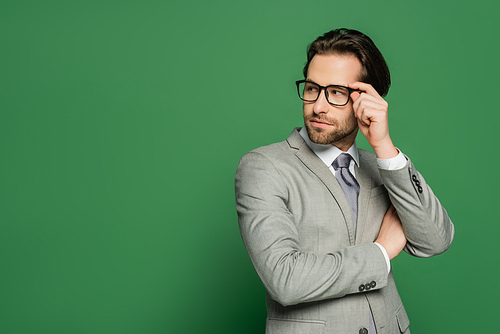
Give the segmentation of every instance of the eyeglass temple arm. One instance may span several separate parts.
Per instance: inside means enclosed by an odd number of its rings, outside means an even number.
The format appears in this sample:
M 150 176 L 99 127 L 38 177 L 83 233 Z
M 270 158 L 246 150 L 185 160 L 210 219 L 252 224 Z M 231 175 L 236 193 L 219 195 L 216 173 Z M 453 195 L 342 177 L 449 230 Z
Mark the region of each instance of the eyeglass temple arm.
M 357 89 L 347 88 L 351 91 L 349 92 L 356 92 L 363 93 L 365 92 L 359 89 Z

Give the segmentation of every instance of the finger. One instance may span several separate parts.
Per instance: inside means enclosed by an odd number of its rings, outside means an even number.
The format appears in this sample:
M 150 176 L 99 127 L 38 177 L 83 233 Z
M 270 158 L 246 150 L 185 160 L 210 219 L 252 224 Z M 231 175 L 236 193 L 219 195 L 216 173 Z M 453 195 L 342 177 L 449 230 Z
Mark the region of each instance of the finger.
M 361 93 L 356 91 L 355 91 L 351 93 L 351 98 L 354 103 L 361 95 Z
M 376 119 L 380 119 L 380 117 L 384 115 L 384 110 L 382 106 L 381 106 L 375 102 L 370 101 L 366 100 L 361 101 L 353 108 L 355 117 L 364 121 L 364 120 L 369 119 L 371 123 L 371 121 Z
M 367 93 L 367 94 L 380 97 L 380 96 L 377 91 L 373 88 L 373 86 L 367 83 L 359 82 L 356 82 L 348 84 L 348 87 L 355 89 L 358 89 L 362 91 Z
M 383 99 L 379 97 L 375 97 L 367 94 L 362 94 L 355 92 L 356 93 L 352 93 L 352 95 L 357 94 L 357 98 L 354 100 L 353 107 L 355 109 L 359 108 L 360 104 L 367 102 L 371 102 L 376 109 L 383 110 L 387 110 L 388 105 L 386 101 Z
M 358 117 L 357 118 L 358 126 L 361 128 L 368 127 L 370 126 L 372 121 L 368 118 L 362 114 Z
M 372 122 L 372 118 L 365 112 L 363 112 L 360 117 L 359 120 L 361 123 L 370 126 Z
M 354 115 L 357 120 L 360 127 L 363 126 L 369 126 L 371 123 L 370 119 L 367 117 L 365 109 L 366 105 L 364 104 L 359 103 L 355 109 L 354 107 Z
M 353 107 L 353 108 L 355 115 L 355 117 L 359 118 L 363 111 L 366 106 L 367 105 L 363 102 L 366 101 L 367 101 L 367 94 L 359 94 L 358 92 L 359 95 L 355 102 L 354 100 Z
M 375 102 L 381 105 L 382 106 L 386 104 L 386 101 L 382 98 L 379 96 L 375 96 L 367 94 L 369 93 L 364 93 L 354 92 L 360 95 L 359 96 L 357 99 L 357 100 L 361 99 Z

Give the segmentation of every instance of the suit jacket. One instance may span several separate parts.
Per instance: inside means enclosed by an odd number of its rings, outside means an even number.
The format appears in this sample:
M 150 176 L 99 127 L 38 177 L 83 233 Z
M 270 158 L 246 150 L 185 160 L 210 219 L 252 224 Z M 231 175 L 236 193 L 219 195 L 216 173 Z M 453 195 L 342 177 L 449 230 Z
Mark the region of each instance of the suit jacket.
M 357 333 L 364 328 L 369 328 L 369 313 L 371 307 L 378 334 L 409 333 L 409 320 L 396 288 L 392 272 L 388 274 L 385 259 L 380 249 L 372 242 L 377 238 L 382 220 L 391 202 L 396 208 L 408 241 L 405 251 L 414 256 L 426 257 L 441 253 L 448 248 L 453 238 L 454 228 L 445 210 L 409 159 L 405 168 L 391 171 L 378 169 L 374 153 L 359 149 L 360 167 L 356 169 L 356 177 L 360 185 L 357 230 L 354 234 L 351 209 L 340 186 L 332 173 L 307 145 L 295 128 L 286 141 L 258 148 L 248 153 L 240 160 L 235 179 L 236 203 L 241 234 L 252 262 L 266 289 L 266 303 L 267 307 L 266 334 Z

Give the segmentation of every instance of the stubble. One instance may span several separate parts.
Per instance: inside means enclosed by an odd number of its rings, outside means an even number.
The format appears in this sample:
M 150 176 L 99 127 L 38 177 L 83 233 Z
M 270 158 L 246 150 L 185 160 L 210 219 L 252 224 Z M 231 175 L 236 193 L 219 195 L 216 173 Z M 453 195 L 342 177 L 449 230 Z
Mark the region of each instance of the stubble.
M 305 119 L 304 123 L 306 127 L 307 132 L 311 141 L 318 144 L 328 145 L 342 142 L 351 137 L 358 129 L 358 125 L 356 119 L 350 119 L 340 122 L 333 120 L 329 120 L 323 119 L 329 123 L 334 125 L 332 129 L 328 129 L 318 128 L 312 126 L 309 121 L 311 118 L 320 119 L 319 115 L 315 115 Z

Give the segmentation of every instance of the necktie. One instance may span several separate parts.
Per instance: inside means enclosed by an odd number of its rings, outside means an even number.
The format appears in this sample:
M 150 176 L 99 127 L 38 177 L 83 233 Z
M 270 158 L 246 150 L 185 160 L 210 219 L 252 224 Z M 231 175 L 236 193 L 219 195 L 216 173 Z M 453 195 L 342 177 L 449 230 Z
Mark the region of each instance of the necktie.
M 358 195 L 359 197 L 360 188 L 359 184 L 352 174 L 349 170 L 350 163 L 352 156 L 346 153 L 342 153 L 335 159 L 332 165 L 336 172 L 336 177 L 344 193 L 351 208 L 352 215 L 354 226 L 354 231 L 356 231 L 357 221 Z M 370 308 L 370 325 L 369 334 L 377 334 L 375 326 L 373 315 Z
M 346 153 L 342 153 L 336 158 L 332 164 L 333 167 L 336 171 L 336 177 L 342 189 L 351 208 L 352 215 L 354 226 L 354 231 L 356 231 L 357 221 L 358 199 L 360 188 L 359 184 L 349 170 L 350 163 L 352 156 Z

